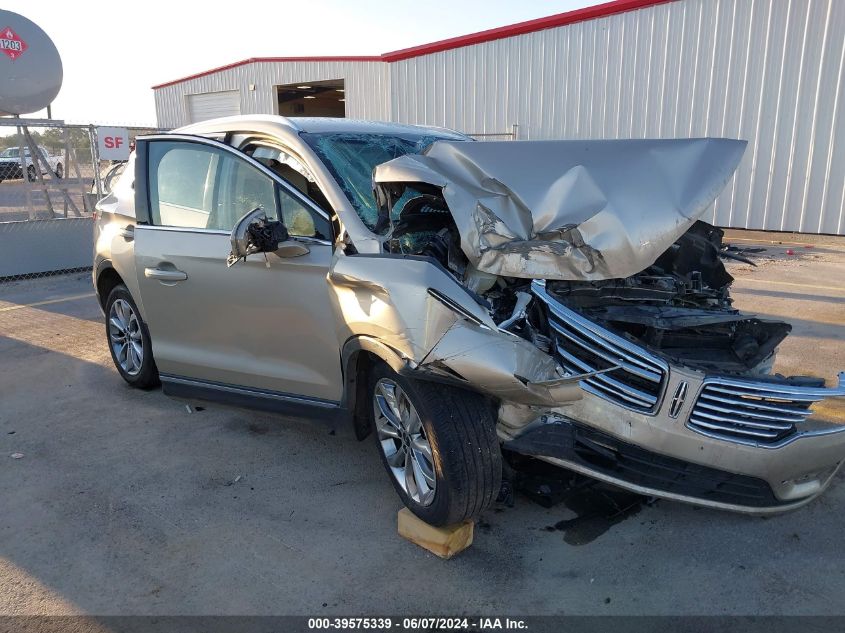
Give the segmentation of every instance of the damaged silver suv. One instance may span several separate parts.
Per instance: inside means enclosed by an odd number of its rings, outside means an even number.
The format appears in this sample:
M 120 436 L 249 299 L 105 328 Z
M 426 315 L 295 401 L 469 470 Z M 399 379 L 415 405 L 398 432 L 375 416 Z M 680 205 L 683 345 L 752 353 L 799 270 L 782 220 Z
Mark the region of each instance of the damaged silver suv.
M 500 492 L 503 450 L 531 456 L 634 491 L 724 509 L 760 513 L 788 510 L 816 497 L 828 484 L 845 456 L 845 427 L 826 418 L 820 401 L 845 395 L 844 386 L 826 387 L 821 379 L 772 375 L 775 352 L 791 326 L 734 310 L 728 293 L 732 279 L 720 260 L 722 231 L 698 220 L 731 178 L 746 143 L 727 139 L 513 142 L 477 142 L 444 129 L 344 120 L 243 116 L 204 122 L 165 134 L 137 138 L 137 151 L 114 190 L 97 205 L 94 282 L 106 319 L 106 335 L 116 368 L 128 384 L 145 389 L 160 383 L 168 396 L 306 416 L 350 419 L 360 440 L 372 432 L 391 480 L 404 503 L 423 520 L 439 526 L 478 516 Z

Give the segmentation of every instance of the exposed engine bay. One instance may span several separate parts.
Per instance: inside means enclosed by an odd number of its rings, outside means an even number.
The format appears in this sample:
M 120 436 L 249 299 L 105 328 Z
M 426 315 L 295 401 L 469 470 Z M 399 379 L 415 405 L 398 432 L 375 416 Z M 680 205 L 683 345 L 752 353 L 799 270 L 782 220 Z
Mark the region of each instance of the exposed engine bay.
M 679 364 L 706 371 L 713 370 L 730 374 L 769 373 L 776 348 L 792 329 L 784 322 L 760 319 L 733 309 L 729 291 L 733 278 L 727 272 L 721 260 L 723 231 L 699 220 L 651 266 L 637 275 L 624 279 L 599 282 L 577 282 L 555 281 L 547 284 L 547 290 L 562 302 L 592 320 Z
M 776 348 L 792 329 L 790 325 L 780 321 L 761 319 L 733 308 L 729 291 L 733 278 L 725 268 L 721 258 L 731 257 L 722 244 L 723 231 L 702 221 L 697 221 L 646 269 L 627 278 L 592 281 L 552 280 L 545 282 L 546 291 L 565 306 L 590 320 L 672 362 L 702 371 L 718 371 L 723 374 L 760 376 L 771 372 Z M 461 248 L 457 227 L 438 188 L 420 183 L 411 186 L 399 184 L 382 187 L 382 211 L 377 229 L 386 234 L 385 247 L 390 253 L 433 257 L 461 283 L 487 303 L 495 321 L 500 327 L 523 337 L 548 352 L 552 338 L 545 304 L 531 299 L 531 280 L 498 276 L 479 271 L 471 265 Z

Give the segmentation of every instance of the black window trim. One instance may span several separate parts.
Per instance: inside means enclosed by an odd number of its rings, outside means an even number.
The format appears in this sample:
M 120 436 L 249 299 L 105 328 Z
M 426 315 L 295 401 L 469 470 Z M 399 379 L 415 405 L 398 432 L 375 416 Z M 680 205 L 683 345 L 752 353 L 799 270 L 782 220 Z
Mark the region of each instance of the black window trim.
M 137 146 L 151 142 L 172 142 L 177 141 L 198 144 L 221 150 L 254 167 L 267 176 L 286 193 L 300 202 L 309 209 L 327 221 L 329 227 L 333 227 L 331 217 L 322 209 L 270 169 L 256 160 L 229 145 L 216 140 L 200 136 L 187 134 L 156 134 L 136 137 Z M 155 225 L 151 221 L 149 205 L 149 153 L 144 147 L 143 155 L 146 162 L 144 166 L 144 183 L 146 191 L 146 201 L 147 205 L 145 222 L 139 222 L 139 226 L 146 228 L 162 230 L 180 230 L 184 232 L 229 235 L 230 231 L 189 227 L 172 227 Z M 297 236 L 293 239 L 300 239 L 315 243 L 331 245 L 333 241 L 304 236 Z

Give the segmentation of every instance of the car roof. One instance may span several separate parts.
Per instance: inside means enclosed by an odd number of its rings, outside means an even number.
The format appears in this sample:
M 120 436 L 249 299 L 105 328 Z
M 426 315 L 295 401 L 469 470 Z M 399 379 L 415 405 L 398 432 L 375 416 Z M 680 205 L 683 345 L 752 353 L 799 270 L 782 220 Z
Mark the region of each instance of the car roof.
M 343 118 L 321 117 L 286 117 L 275 115 L 241 115 L 204 121 L 173 130 L 174 132 L 199 135 L 252 130 L 266 132 L 272 132 L 275 127 L 277 132 L 336 133 L 406 134 L 422 135 L 426 134 L 452 136 L 456 139 L 467 139 L 468 137 L 456 131 L 434 126 L 423 126 L 381 121 L 369 121 Z

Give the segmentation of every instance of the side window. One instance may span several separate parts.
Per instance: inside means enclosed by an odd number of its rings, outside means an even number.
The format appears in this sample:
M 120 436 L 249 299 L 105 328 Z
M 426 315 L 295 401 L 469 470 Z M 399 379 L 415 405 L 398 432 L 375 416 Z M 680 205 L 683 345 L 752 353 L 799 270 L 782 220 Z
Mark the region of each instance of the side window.
M 151 218 L 153 225 L 162 226 L 200 228 L 207 228 L 213 201 L 213 179 L 219 157 L 218 151 L 197 144 L 170 142 L 151 142 L 149 149 L 149 169 Z
M 153 141 L 149 149 L 149 168 L 151 220 L 154 225 L 220 230 L 229 231 L 243 214 L 259 206 L 263 207 L 268 217 L 278 219 L 275 184 L 270 177 L 244 161 L 222 150 L 196 143 L 173 141 Z
M 308 168 L 295 157 L 275 146 L 263 145 L 252 145 L 245 148 L 245 152 L 274 172 L 292 188 L 330 215 L 334 212 Z M 329 240 L 331 235 L 330 222 L 324 217 L 305 204 L 296 196 L 280 188 L 279 200 L 283 220 L 290 234 L 294 236 L 309 237 Z
M 215 204 L 215 212 L 211 221 L 214 226 L 208 226 L 212 228 L 230 230 L 244 214 L 262 206 L 268 218 L 278 219 L 275 192 L 276 185 L 271 178 L 246 162 L 229 154 L 222 154 L 221 161 L 219 183 Z
M 331 240 L 331 231 L 329 221 L 304 204 L 297 198 L 282 188 L 279 188 L 279 202 L 283 221 L 290 235 L 297 237 L 307 237 L 325 240 Z

